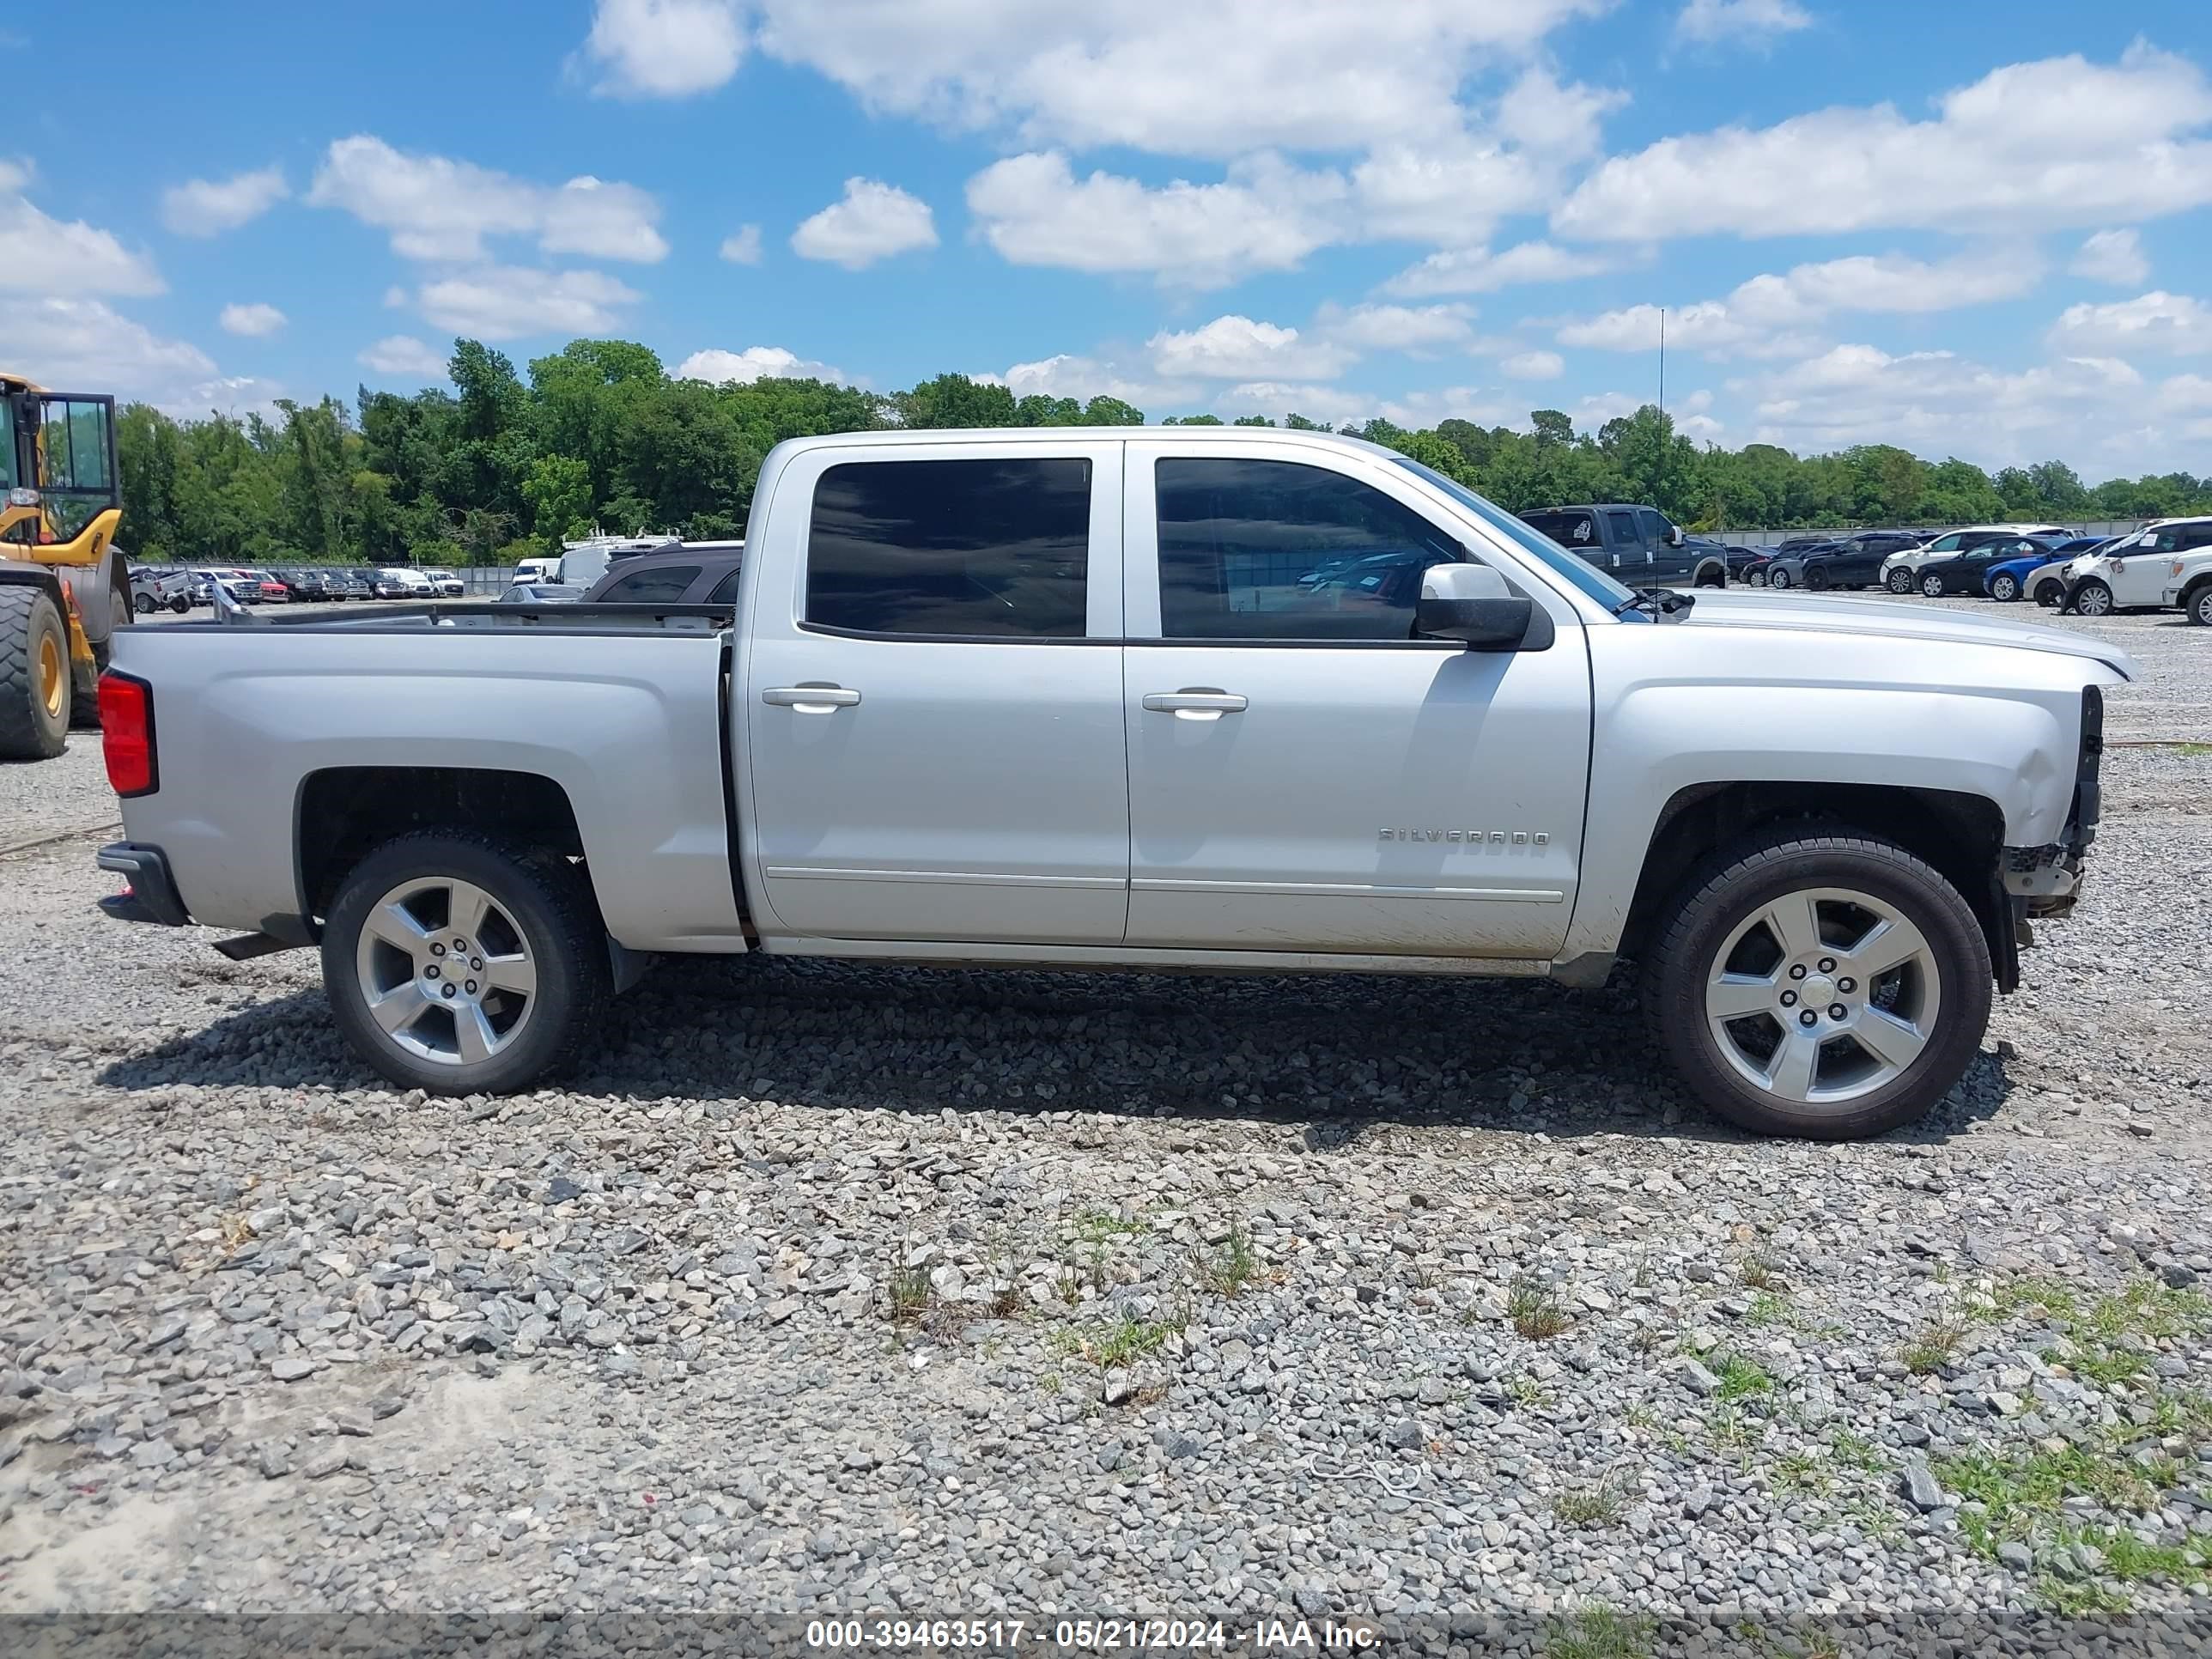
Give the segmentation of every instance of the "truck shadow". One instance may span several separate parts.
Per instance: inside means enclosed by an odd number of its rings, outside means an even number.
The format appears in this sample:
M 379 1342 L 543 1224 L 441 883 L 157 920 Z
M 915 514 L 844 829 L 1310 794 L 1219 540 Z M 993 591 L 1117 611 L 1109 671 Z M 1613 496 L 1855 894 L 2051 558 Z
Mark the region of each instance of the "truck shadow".
M 987 972 L 769 959 L 676 959 L 608 1008 L 601 1036 L 561 1087 L 575 1095 L 657 1104 L 767 1100 L 835 1109 L 1099 1113 L 1255 1121 L 1297 1128 L 1313 1151 L 1352 1146 L 1374 1126 L 1413 1125 L 1581 1136 L 1604 1133 L 1743 1139 L 1679 1090 L 1646 1038 L 1632 986 L 1578 992 L 1547 982 L 1370 976 L 1217 978 L 1109 974 Z M 389 1087 L 345 1048 L 319 991 L 304 991 L 228 1015 L 201 1031 L 108 1064 L 98 1080 L 125 1091 L 184 1085 L 380 1091 Z M 1896 1139 L 1940 1140 L 1999 1110 L 2010 1088 L 1999 1060 L 1984 1055 L 1941 1109 Z

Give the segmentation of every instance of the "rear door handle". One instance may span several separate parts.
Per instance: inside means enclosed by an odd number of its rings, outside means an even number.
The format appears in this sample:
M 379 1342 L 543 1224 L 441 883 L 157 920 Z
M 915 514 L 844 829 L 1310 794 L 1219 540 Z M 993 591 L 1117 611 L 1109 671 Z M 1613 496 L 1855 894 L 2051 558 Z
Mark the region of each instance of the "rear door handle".
M 831 685 L 803 685 L 799 686 L 765 689 L 762 694 L 763 702 L 769 706 L 787 707 L 802 713 L 829 714 L 836 708 L 860 705 L 863 698 L 860 690 Z
M 1173 713 L 1178 719 L 1214 720 L 1226 714 L 1243 711 L 1249 706 L 1246 696 L 1216 690 L 1192 689 L 1172 693 L 1147 694 L 1142 697 L 1142 707 L 1147 711 Z

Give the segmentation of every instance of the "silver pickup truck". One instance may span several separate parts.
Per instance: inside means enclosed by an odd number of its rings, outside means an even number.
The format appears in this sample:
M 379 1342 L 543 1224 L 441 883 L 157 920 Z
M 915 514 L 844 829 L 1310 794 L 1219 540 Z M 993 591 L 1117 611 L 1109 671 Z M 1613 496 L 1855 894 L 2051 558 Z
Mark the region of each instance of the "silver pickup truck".
M 2130 678 L 2125 655 L 2086 638 L 1878 602 L 1630 590 L 1465 488 L 1391 451 L 1324 434 L 1200 428 L 874 433 L 787 441 L 762 470 L 735 606 L 485 606 L 125 629 L 102 691 L 106 744 L 129 836 L 99 859 L 130 879 L 113 914 L 240 929 L 232 955 L 318 945 L 334 1017 L 366 1060 L 397 1084 L 455 1093 L 524 1089 L 571 1056 L 603 1006 L 657 954 L 763 952 L 964 965 L 1524 975 L 1593 987 L 1626 957 L 1641 965 L 1652 1043 L 1716 1112 L 1753 1129 L 1834 1138 L 1877 1133 L 1925 1114 L 1962 1075 L 2037 918 L 2070 908 L 2098 818 L 2103 689 Z

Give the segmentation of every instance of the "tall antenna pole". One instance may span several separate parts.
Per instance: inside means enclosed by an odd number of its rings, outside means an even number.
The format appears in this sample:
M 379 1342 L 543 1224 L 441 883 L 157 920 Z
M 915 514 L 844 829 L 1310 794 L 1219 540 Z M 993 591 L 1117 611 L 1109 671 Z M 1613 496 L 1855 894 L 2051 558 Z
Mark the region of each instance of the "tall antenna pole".
M 1665 308 L 1661 307 L 1659 313 L 1658 422 L 1656 436 L 1659 447 L 1658 465 L 1655 471 L 1654 497 L 1662 492 L 1664 471 L 1668 451 L 1667 433 L 1665 424 Z

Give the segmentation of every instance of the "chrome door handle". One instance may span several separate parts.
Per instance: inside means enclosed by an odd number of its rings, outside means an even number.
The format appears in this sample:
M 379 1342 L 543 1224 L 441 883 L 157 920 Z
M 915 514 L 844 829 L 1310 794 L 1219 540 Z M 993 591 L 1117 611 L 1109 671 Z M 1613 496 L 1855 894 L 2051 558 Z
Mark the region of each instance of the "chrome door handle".
M 1246 696 L 1209 690 L 1188 690 L 1173 693 L 1146 694 L 1142 699 L 1142 707 L 1147 711 L 1172 713 L 1181 719 L 1214 720 L 1229 713 L 1242 712 L 1249 706 Z
M 769 706 L 788 707 L 803 713 L 828 714 L 838 708 L 858 706 L 863 699 L 860 690 L 830 685 L 805 685 L 765 689 L 762 694 L 763 702 Z

